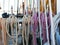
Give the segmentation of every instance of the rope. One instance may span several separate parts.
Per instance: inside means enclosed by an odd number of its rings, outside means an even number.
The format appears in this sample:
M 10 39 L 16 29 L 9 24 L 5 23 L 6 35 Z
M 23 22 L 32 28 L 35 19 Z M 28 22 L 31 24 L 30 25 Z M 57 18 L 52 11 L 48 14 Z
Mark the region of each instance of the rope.
M 22 22 L 22 28 L 23 26 L 22 30 L 22 33 L 23 45 L 25 45 L 24 40 L 24 28 L 25 24 L 24 26 L 25 21 Z M 24 21 L 24 16 L 23 19 Z
M 42 32 L 41 25 L 40 16 L 40 1 L 42 0 L 39 0 L 38 5 L 38 11 L 39 13 L 38 13 L 39 25 L 40 32 L 41 44 L 42 45 L 42 37 L 41 32 L 42 34 L 41 30 Z
M 44 2 L 45 14 L 46 25 L 46 29 L 47 35 L 48 45 L 51 45 L 49 43 L 49 39 L 48 28 L 47 18 L 46 9 L 46 2 L 45 1 L 47 0 L 44 0 Z
M 51 45 L 55 45 L 55 39 L 54 34 L 55 36 L 54 27 L 52 15 L 52 11 L 51 4 L 51 0 L 49 0 L 49 1 L 50 13 L 51 25 Z
M 19 33 L 17 31 L 17 27 L 18 29 L 17 25 L 18 21 L 16 17 L 12 16 L 10 16 L 10 17 L 6 19 L 6 32 L 9 37 L 13 39 L 11 40 L 14 40 L 14 35 L 13 37 L 14 33 L 13 35 L 13 30 L 12 26 L 14 25 L 11 24 L 15 23 L 16 25 L 16 45 L 17 45 L 18 38 L 17 40 L 18 36 Z M 9 33 L 7 27 L 10 22 L 12 33 L 12 37 Z M 9 28 L 9 27 L 8 26 L 8 28 Z M 14 42 L 13 41 L 13 43 L 14 43 Z

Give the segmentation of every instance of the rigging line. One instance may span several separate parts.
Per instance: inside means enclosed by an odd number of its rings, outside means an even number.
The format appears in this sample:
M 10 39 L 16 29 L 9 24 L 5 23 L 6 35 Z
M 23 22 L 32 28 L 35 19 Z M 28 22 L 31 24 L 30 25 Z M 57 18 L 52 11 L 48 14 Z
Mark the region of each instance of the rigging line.
M 38 13 L 39 25 L 40 34 L 41 44 L 42 45 L 42 39 L 41 32 L 42 34 L 41 30 L 42 32 L 41 25 L 40 16 L 40 1 L 42 0 L 39 0 L 38 3 L 38 11 L 39 13 Z
M 48 28 L 47 18 L 46 9 L 46 0 L 45 1 L 43 0 L 44 2 L 44 3 L 45 15 L 46 25 L 46 29 L 47 35 L 48 45 L 51 45 L 49 43 L 49 39 Z
M 55 36 L 54 27 L 53 20 L 52 13 L 51 2 L 51 0 L 49 0 L 49 1 L 50 13 L 51 25 L 51 45 L 55 45 L 55 39 L 54 34 Z

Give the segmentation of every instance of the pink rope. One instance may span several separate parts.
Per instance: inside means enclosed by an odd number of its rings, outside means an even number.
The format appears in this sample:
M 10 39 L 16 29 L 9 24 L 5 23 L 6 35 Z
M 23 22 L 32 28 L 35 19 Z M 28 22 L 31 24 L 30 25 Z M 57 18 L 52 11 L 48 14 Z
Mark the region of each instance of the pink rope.
M 36 36 L 36 31 L 38 24 L 37 20 L 38 22 L 37 13 L 33 13 L 35 14 L 32 16 L 33 23 L 34 21 L 33 26 L 33 30 L 32 28 L 33 36 L 33 45 L 37 45 Z

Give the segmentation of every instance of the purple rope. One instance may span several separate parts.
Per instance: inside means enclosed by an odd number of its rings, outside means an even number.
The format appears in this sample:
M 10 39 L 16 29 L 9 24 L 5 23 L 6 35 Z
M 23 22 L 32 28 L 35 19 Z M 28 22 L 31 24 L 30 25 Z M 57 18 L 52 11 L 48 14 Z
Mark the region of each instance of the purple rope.
M 36 36 L 36 31 L 38 24 L 38 22 L 37 13 L 33 13 L 35 14 L 32 16 L 33 23 L 34 22 L 32 27 L 33 29 L 32 28 L 33 36 L 33 45 L 37 45 Z M 32 23 L 32 22 L 31 21 L 31 23 Z
M 47 38 L 46 31 L 46 24 L 45 17 L 44 13 L 40 13 L 40 17 L 42 28 L 42 36 L 43 40 L 42 43 L 45 44 L 43 43 L 47 42 Z
M 46 33 L 47 35 L 46 30 L 46 25 L 45 14 L 41 12 L 40 14 L 40 18 L 42 27 L 42 35 L 43 41 L 42 42 L 43 44 L 47 42 L 47 37 Z M 50 27 L 50 23 L 51 25 L 50 20 L 49 12 L 47 13 L 47 17 L 48 23 L 47 21 L 48 25 L 48 26 L 49 38 L 50 40 L 50 30 L 51 32 Z

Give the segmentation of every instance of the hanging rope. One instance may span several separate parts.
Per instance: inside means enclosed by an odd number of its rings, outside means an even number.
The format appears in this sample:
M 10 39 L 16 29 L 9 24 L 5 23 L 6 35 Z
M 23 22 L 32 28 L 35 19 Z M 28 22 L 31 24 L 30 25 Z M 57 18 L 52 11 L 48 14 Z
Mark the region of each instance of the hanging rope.
M 44 0 L 44 2 L 45 14 L 46 26 L 46 30 L 47 38 L 48 42 L 47 40 L 48 44 L 49 45 L 50 45 L 49 42 L 49 37 L 48 26 L 47 20 L 47 16 L 46 11 L 47 13 L 46 8 L 46 0 Z
M 54 34 L 55 36 L 54 26 L 53 22 L 52 11 L 51 4 L 51 0 L 49 0 L 49 1 L 50 13 L 51 25 L 51 45 L 55 45 L 55 39 Z
M 41 0 L 39 0 L 38 3 L 38 17 L 39 21 L 38 19 L 39 23 L 39 27 L 40 33 L 41 45 L 42 45 L 42 34 L 41 36 L 42 31 L 41 26 L 40 15 L 40 4 Z
M 13 23 L 14 25 L 15 23 L 16 29 L 15 27 L 16 31 L 16 45 L 18 44 L 17 41 L 18 41 L 17 37 L 18 39 L 18 35 L 20 32 L 18 34 L 17 27 L 18 29 L 17 25 L 18 21 L 16 17 L 12 16 L 10 16 L 10 17 L 6 19 L 6 32 L 9 37 L 12 38 L 13 42 L 14 45 L 14 35 L 15 35 L 13 31 L 14 31 Z M 11 34 L 12 32 L 11 36 L 8 31 L 9 31 L 10 27 L 9 29 L 9 23 L 11 27 Z
M 29 41 L 28 42 L 29 38 L 30 28 L 29 30 L 30 22 L 30 16 L 27 17 L 26 14 L 23 18 L 22 26 L 23 24 L 22 32 L 23 44 L 24 45 L 25 45 L 24 40 L 25 40 L 26 41 L 26 45 L 28 45 Z M 28 26 L 28 27 L 27 28 L 27 26 Z M 25 38 L 26 39 L 24 39 L 24 38 Z

